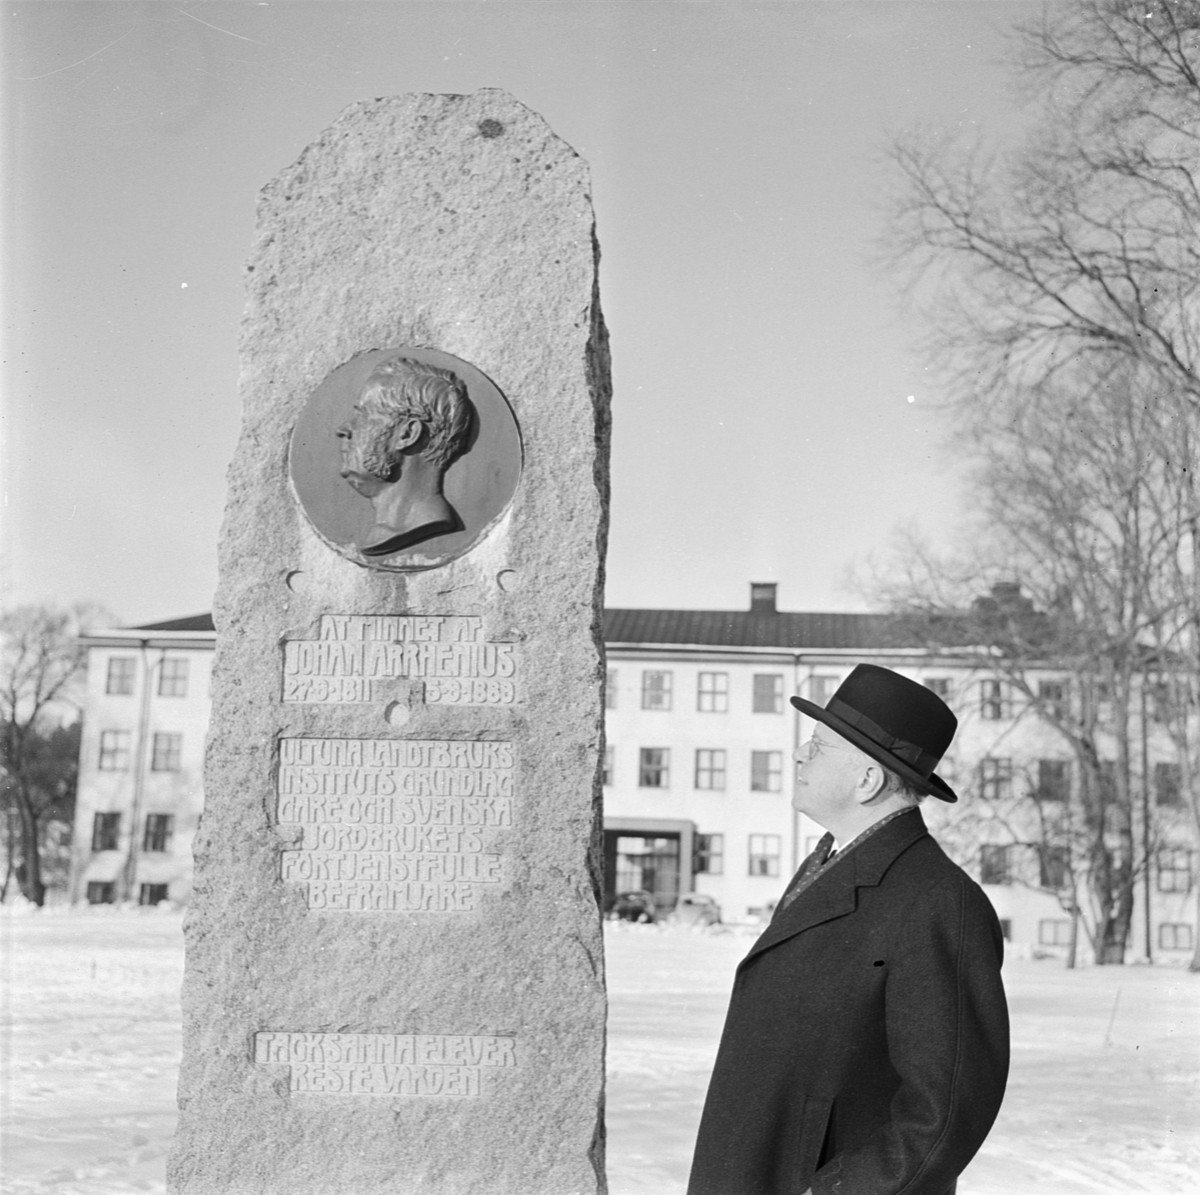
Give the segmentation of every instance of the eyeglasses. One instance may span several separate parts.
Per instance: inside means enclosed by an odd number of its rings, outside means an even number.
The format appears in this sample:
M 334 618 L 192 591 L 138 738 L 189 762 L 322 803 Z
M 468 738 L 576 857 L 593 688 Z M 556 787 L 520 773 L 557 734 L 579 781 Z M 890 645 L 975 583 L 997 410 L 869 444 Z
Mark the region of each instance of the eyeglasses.
M 814 734 L 802 747 L 806 754 L 806 760 L 811 761 L 817 757 L 820 752 L 825 749 L 833 749 L 854 750 L 853 745 L 832 742 L 820 739 Z

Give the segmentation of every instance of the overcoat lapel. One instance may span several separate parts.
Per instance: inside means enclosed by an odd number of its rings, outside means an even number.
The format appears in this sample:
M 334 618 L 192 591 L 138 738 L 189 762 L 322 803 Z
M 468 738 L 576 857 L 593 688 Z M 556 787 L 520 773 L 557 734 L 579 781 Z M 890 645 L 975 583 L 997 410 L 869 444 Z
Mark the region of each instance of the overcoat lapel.
M 786 907 L 782 908 L 739 965 L 739 970 L 759 954 L 815 926 L 853 912 L 857 903 L 857 888 L 877 885 L 893 861 L 905 850 L 928 833 L 919 811 L 896 818 L 837 859 Z

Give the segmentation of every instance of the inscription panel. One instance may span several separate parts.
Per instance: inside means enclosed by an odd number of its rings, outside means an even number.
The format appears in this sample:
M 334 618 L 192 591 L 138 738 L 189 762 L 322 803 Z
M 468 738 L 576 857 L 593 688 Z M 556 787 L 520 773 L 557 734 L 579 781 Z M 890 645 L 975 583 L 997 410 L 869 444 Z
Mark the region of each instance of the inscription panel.
M 281 852 L 281 879 L 304 885 L 308 908 L 331 911 L 472 912 L 484 885 L 499 887 L 507 881 L 505 858 L 495 848 L 496 833 L 513 825 L 514 750 L 510 742 L 293 738 L 280 740 L 276 814 L 280 824 L 298 829 L 294 846 Z
M 503 1035 L 454 1035 L 258 1032 L 254 1039 L 254 1062 L 260 1066 L 285 1065 L 289 1067 L 289 1090 L 301 1094 L 384 1096 L 478 1097 L 487 1090 L 488 1076 L 517 1067 L 516 1038 Z
M 515 705 L 519 700 L 519 651 L 517 643 L 483 640 L 483 619 L 478 616 L 436 615 L 322 615 L 317 639 L 285 641 L 281 699 L 289 703 L 350 704 L 387 700 L 387 682 L 422 682 L 426 705 Z

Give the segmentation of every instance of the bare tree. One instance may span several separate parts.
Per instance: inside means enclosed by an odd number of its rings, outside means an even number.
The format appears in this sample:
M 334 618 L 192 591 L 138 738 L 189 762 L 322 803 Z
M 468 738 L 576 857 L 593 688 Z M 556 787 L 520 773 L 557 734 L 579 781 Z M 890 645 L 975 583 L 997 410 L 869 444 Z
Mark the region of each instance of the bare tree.
M 1175 578 L 1181 552 L 1180 515 L 1190 500 L 1179 469 L 1160 452 L 1162 409 L 1141 397 L 1133 368 L 1096 378 L 1088 360 L 1032 391 L 984 436 L 977 418 L 968 441 L 977 463 L 974 483 L 979 512 L 973 552 L 950 565 L 909 544 L 905 550 L 906 572 L 895 571 L 877 595 L 903 615 L 913 633 L 1012 687 L 1020 706 L 1054 728 L 1074 758 L 1076 782 L 1068 803 L 1053 809 L 1031 796 L 973 813 L 1006 830 L 1008 841 L 1062 856 L 1078 883 L 1068 890 L 1091 938 L 1097 962 L 1123 962 L 1131 922 L 1135 884 L 1151 865 L 1164 826 L 1148 819 L 1150 776 L 1138 748 L 1145 727 L 1144 694 L 1167 661 L 1179 677 L 1197 675 L 1179 645 L 1187 640 L 1189 605 Z M 1195 706 L 1179 707 L 1178 732 L 1195 734 Z M 1021 584 L 996 585 L 990 598 L 977 597 L 985 583 L 1015 576 Z M 1063 688 L 1043 683 L 1049 669 L 1068 678 Z
M 1089 624 L 1082 605 L 1064 598 L 1061 589 L 1039 589 L 1036 570 L 1029 570 L 1038 602 L 1013 581 L 993 584 L 991 596 L 967 600 L 965 594 L 978 591 L 980 580 L 998 575 L 983 560 L 963 561 L 952 567 L 926 556 L 923 569 L 874 592 L 899 615 L 908 638 L 920 639 L 937 652 L 948 652 L 980 678 L 997 678 L 1019 718 L 1034 718 L 1054 730 L 1073 761 L 1073 780 L 1066 791 L 1043 792 L 1040 777 L 1004 776 L 1002 783 L 990 783 L 980 768 L 958 782 L 966 799 L 950 816 L 945 831 L 965 858 L 983 843 L 1000 841 L 1024 850 L 1038 865 L 1032 876 L 1017 874 L 1018 881 L 1053 892 L 1073 920 L 1081 919 L 1098 963 L 1123 963 L 1131 924 L 1135 886 L 1152 856 L 1135 837 L 1142 775 L 1137 766 L 1138 711 L 1146 654 L 1134 636 L 1121 634 L 1105 642 Z M 1061 882 L 1042 883 L 1047 871 L 1061 871 Z
M 1091 851 L 1091 837 L 1078 801 L 1071 800 L 1068 783 L 1049 785 L 1039 771 L 1025 766 L 999 783 L 987 780 L 978 772 L 955 780 L 962 800 L 942 814 L 937 835 L 952 856 L 966 868 L 981 855 L 981 845 L 1001 847 L 1003 880 L 1037 890 L 1055 898 L 1069 918 L 1071 929 L 1066 966 L 1075 968 L 1081 928 L 1095 951 L 1104 926 L 1098 910 L 1088 902 L 1080 903 L 1079 894 L 1088 890 L 1087 864 Z M 989 783 L 1001 790 L 989 794 Z
M 1044 21 L 1019 32 L 1022 78 L 1044 107 L 1026 144 L 1005 155 L 908 138 L 892 149 L 903 183 L 894 225 L 893 250 L 926 286 L 935 358 L 969 401 L 1008 401 L 1082 357 L 1095 358 L 1105 370 L 1114 359 L 1138 363 L 1155 378 L 1163 400 L 1200 405 L 1196 303 L 1200 289 L 1200 174 L 1200 4 L 1195 0 L 1086 0 L 1076 5 L 1050 8 Z
M 962 446 L 978 463 L 977 492 L 981 497 L 980 554 L 951 570 L 984 575 L 1019 577 L 1037 610 L 976 606 L 956 627 L 1034 704 L 1033 665 L 1064 667 L 1073 678 L 1072 700 L 1051 718 L 1075 755 L 1088 891 L 1095 909 L 1097 961 L 1117 961 L 1124 953 L 1137 871 L 1150 863 L 1134 841 L 1135 782 L 1148 783 L 1134 756 L 1133 738 L 1149 666 L 1166 660 L 1186 678 L 1174 723 L 1178 742 L 1196 735 L 1195 677 L 1200 673 L 1200 499 L 1195 477 L 1200 405 L 1200 0 L 1088 0 L 1047 9 L 1043 20 L 1018 31 L 1020 76 L 1042 109 L 1021 149 L 1003 154 L 909 137 L 893 149 L 902 187 L 891 245 L 926 315 L 930 354 L 955 396 Z M 898 600 L 946 630 L 945 574 Z M 1188 772 L 1188 803 L 1200 811 L 1195 769 Z
M 1196 478 L 1200 463 L 1200 437 L 1196 420 L 1186 411 L 1172 411 L 1168 405 L 1164 413 L 1176 424 L 1162 439 L 1160 451 L 1169 485 L 1166 489 L 1167 498 L 1159 512 L 1163 524 L 1174 526 L 1173 540 L 1180 546 L 1173 558 L 1164 562 L 1163 585 L 1174 592 L 1179 617 L 1158 627 L 1156 643 L 1159 674 L 1156 706 L 1176 750 L 1180 775 L 1180 798 L 1190 819 L 1194 842 L 1200 845 L 1200 481 Z M 1196 934 L 1190 970 L 1200 972 L 1200 933 Z M 1197 923 L 1200 927 L 1200 883 L 1194 874 L 1192 878 L 1197 901 Z
M 66 611 L 43 606 L 22 606 L 0 614 L 0 756 L 8 838 L 8 869 L 4 889 L 15 871 L 24 896 L 40 906 L 45 900 L 42 860 L 46 820 L 55 817 L 69 821 L 73 804 L 79 733 L 64 726 L 77 718 L 77 688 L 86 658 L 77 637 L 87 624 L 98 619 L 98 612 L 85 606 Z

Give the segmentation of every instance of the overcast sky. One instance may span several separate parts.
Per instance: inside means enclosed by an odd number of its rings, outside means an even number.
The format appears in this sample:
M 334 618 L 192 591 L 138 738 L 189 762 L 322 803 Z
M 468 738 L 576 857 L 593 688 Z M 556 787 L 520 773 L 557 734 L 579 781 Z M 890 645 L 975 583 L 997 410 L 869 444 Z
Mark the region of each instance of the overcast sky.
M 4 5 L 5 305 L 4 602 L 97 600 L 128 623 L 207 611 L 211 602 L 226 469 L 239 430 L 236 336 L 256 192 L 349 104 L 367 96 L 502 87 L 535 110 L 590 163 L 602 253 L 601 298 L 612 336 L 615 423 L 609 605 L 743 609 L 751 580 L 777 580 L 785 609 L 862 609 L 843 584 L 847 567 L 885 549 L 901 522 L 944 537 L 970 502 L 943 444 L 946 427 L 894 282 L 876 264 L 889 177 L 884 151 L 890 136 L 914 126 L 1012 135 L 1020 119 L 1004 60 L 1007 30 L 1037 7 L 999 2 L 747 3 L 316 0 L 130 3 L 29 1 Z

